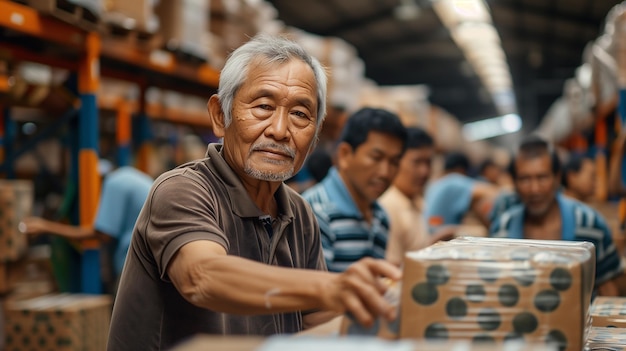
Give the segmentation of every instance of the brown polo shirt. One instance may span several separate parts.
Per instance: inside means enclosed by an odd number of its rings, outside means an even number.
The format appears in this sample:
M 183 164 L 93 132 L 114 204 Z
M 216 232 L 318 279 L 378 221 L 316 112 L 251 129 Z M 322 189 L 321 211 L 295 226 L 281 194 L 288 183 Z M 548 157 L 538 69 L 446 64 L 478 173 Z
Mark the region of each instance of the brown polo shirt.
M 269 236 L 259 218 L 265 215 L 252 201 L 239 179 L 222 157 L 220 144 L 212 144 L 208 146 L 207 158 L 189 163 L 165 173 L 156 180 L 137 220 L 114 306 L 108 350 L 163 350 L 196 333 L 267 335 L 302 331 L 302 312 L 254 316 L 243 316 L 219 313 L 192 305 L 181 296 L 167 277 L 166 270 L 175 253 L 184 245 L 195 240 L 209 240 L 221 244 L 229 254 L 277 266 L 322 270 L 326 269 L 321 249 L 319 227 L 309 205 L 293 190 L 283 184 L 278 189 L 275 195 L 280 213 L 273 223 L 273 237 Z

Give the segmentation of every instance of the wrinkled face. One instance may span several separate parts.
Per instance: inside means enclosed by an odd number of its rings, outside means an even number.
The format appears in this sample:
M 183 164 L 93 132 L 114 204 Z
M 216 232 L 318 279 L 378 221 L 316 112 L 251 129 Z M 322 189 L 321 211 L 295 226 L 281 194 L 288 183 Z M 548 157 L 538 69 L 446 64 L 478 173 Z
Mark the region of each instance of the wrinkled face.
M 238 90 L 233 101 L 232 122 L 224 131 L 224 141 L 226 157 L 235 171 L 258 180 L 271 181 L 283 181 L 289 178 L 300 169 L 316 138 L 317 104 L 316 82 L 313 71 L 308 65 L 300 60 L 293 59 L 286 62 L 269 64 L 261 61 L 251 64 L 246 81 Z
M 409 196 L 414 197 L 423 194 L 425 186 L 431 174 L 431 167 L 433 155 L 434 152 L 432 147 L 425 146 L 417 149 L 407 149 L 402 157 L 399 166 L 399 170 L 397 175 L 393 182 L 396 187 Z
M 576 173 L 572 172 L 568 174 L 568 184 L 572 191 L 577 193 L 586 198 L 591 197 L 595 192 L 596 171 L 594 163 L 590 159 L 586 159 L 582 162 L 581 169 Z
M 523 157 L 518 156 L 515 160 L 516 173 L 515 184 L 516 189 L 522 201 L 525 205 L 527 214 L 533 216 L 541 216 L 546 214 L 554 200 L 559 184 L 559 176 L 552 173 L 550 156 L 547 154 L 535 157 Z
M 370 131 L 366 140 L 354 150 L 346 143 L 341 144 L 342 151 L 338 152 L 337 164 L 341 174 L 357 204 L 368 204 L 374 202 L 390 185 L 397 174 L 402 153 L 403 141 L 397 137 L 384 133 Z

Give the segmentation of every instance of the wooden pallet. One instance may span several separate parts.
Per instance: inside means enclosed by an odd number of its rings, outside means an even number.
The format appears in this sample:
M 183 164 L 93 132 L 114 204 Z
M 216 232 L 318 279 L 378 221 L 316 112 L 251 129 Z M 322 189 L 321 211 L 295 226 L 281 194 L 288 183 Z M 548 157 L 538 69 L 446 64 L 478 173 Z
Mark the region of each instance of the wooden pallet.
M 24 4 L 37 10 L 42 13 L 59 19 L 63 21 L 77 26 L 88 31 L 97 31 L 100 24 L 100 19 L 99 15 L 84 7 L 67 0 L 13 0 L 16 2 Z

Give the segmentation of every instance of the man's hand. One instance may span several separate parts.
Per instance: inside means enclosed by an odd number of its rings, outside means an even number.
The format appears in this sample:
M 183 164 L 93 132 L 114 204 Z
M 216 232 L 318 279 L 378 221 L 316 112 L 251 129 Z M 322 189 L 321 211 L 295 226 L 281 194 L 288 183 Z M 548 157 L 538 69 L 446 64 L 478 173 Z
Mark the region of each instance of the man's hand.
M 369 258 L 365 258 L 353 264 L 344 272 L 336 275 L 322 297 L 328 309 L 342 313 L 350 312 L 361 325 L 368 327 L 372 325 L 377 317 L 382 316 L 390 321 L 397 317 L 396 307 L 386 301 L 383 297 L 388 287 L 383 278 L 387 278 L 393 281 L 401 279 L 401 271 L 394 265 L 386 261 Z
M 27 217 L 23 221 L 19 223 L 18 228 L 20 232 L 31 235 L 36 235 L 44 233 L 48 231 L 49 226 L 48 221 L 42 218 L 38 217 Z

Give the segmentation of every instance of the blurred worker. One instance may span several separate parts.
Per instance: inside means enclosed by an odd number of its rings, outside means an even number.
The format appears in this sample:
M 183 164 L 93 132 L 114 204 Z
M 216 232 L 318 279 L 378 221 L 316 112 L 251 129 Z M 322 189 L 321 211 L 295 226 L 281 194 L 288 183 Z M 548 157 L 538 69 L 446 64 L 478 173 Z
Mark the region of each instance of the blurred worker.
M 480 163 L 478 180 L 486 182 L 495 185 L 499 185 L 500 179 L 503 172 L 500 166 L 491 159 L 489 158 Z
M 377 199 L 390 186 L 398 171 L 399 163 L 406 146 L 406 130 L 397 115 L 383 109 L 363 108 L 349 117 L 345 125 L 335 154 L 336 166 L 332 168 L 322 182 L 304 192 L 303 196 L 311 205 L 319 223 L 326 262 L 329 270 L 338 272 L 343 271 L 352 263 L 364 257 L 384 258 L 388 238 L 389 220 L 383 208 L 378 204 Z
M 531 135 L 522 141 L 516 153 L 511 169 L 517 193 L 522 203 L 508 209 L 492 225 L 490 234 L 495 237 L 500 237 L 553 240 L 588 241 L 596 246 L 596 269 L 595 284 L 599 295 L 615 296 L 619 292 L 613 279 L 622 274 L 622 267 L 608 227 L 601 215 L 589 206 L 569 198 L 559 192 L 560 162 L 555 152 L 549 143 L 537 136 Z
M 153 182 L 153 178 L 130 166 L 125 166 L 112 171 L 105 175 L 101 189 L 97 212 L 93 227 L 76 226 L 52 221 L 37 217 L 26 218 L 22 224 L 22 228 L 26 234 L 51 234 L 74 240 L 96 239 L 104 243 L 114 241 L 113 246 L 112 260 L 115 282 L 121 273 L 130 243 L 134 225 L 148 194 Z
M 379 203 L 386 211 L 390 220 L 390 227 L 386 253 L 387 260 L 399 266 L 402 262 L 405 252 L 425 247 L 439 240 L 449 238 L 452 233 L 429 236 L 422 213 L 424 191 L 431 174 L 434 151 L 434 142 L 431 136 L 421 128 L 409 127 L 407 131 L 407 139 L 406 150 L 401 160 L 398 173 L 389 189 L 380 197 Z
M 563 194 L 577 200 L 584 202 L 592 202 L 595 194 L 596 178 L 595 162 L 590 157 L 576 156 L 572 156 L 563 166 L 561 182 L 564 188 Z
M 426 189 L 424 214 L 430 235 L 434 234 L 443 228 L 448 227 L 454 228 L 462 223 L 463 218 L 471 211 L 485 227 L 489 227 L 488 217 L 493 201 L 499 193 L 498 187 L 488 183 L 476 180 L 467 176 L 470 166 L 469 160 L 463 153 L 453 152 L 446 155 L 444 163 L 444 176 L 431 183 Z

